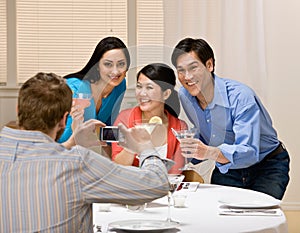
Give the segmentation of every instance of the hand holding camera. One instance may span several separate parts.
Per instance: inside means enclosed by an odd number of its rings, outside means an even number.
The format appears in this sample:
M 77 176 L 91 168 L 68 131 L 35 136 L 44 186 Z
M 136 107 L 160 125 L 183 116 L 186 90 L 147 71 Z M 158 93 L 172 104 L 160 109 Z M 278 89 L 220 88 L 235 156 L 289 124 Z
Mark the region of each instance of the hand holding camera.
M 94 119 L 92 119 L 78 125 L 74 131 L 74 140 L 76 145 L 80 145 L 87 148 L 94 146 L 98 146 L 106 144 L 100 141 L 99 140 L 97 134 L 97 130 L 99 127 L 103 127 L 106 125 L 102 122 Z
M 154 150 L 155 147 L 159 147 L 164 145 L 167 132 L 167 131 L 166 127 L 162 124 L 156 124 L 150 134 L 147 128 L 139 127 L 135 127 L 128 129 L 122 124 L 118 125 L 120 131 L 120 135 L 118 136 L 122 135 L 122 140 L 120 137 L 119 140 L 119 145 L 125 148 L 129 151 L 133 153 L 137 153 L 139 154 L 144 151 L 147 150 Z
M 119 129 L 118 126 L 108 126 L 104 127 L 101 127 L 100 130 L 99 137 L 100 141 L 109 142 L 119 142 L 119 137 L 121 136 L 122 138 L 122 134 L 121 134 Z

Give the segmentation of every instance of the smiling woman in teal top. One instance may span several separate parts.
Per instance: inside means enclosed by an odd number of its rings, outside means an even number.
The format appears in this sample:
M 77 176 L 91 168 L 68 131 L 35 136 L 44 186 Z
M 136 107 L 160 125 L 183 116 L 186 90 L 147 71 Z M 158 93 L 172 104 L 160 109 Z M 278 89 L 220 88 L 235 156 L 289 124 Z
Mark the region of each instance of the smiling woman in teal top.
M 107 125 L 111 125 L 114 121 L 119 112 L 121 103 L 123 99 L 126 88 L 126 81 L 125 77 L 130 65 L 130 57 L 128 49 L 120 39 L 115 37 L 106 37 L 100 41 L 96 47 L 92 56 L 84 68 L 79 72 L 70 74 L 64 77 L 67 83 L 74 93 L 88 93 L 92 96 L 89 107 L 85 108 L 84 113 L 84 121 L 91 119 L 97 119 L 103 122 Z M 72 125 L 72 117 L 68 116 L 67 123 L 64 132 L 58 141 L 63 142 L 67 140 L 72 134 L 71 123 Z

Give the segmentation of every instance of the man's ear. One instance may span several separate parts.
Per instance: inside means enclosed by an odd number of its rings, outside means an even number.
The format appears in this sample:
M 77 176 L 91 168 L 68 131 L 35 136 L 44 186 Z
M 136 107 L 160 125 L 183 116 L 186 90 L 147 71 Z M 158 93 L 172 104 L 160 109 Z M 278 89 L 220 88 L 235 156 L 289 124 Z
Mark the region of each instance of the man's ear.
M 163 92 L 163 96 L 164 100 L 167 100 L 170 96 L 172 91 L 169 89 L 168 89 Z
M 59 123 L 59 127 L 64 128 L 66 127 L 66 123 L 67 119 L 69 113 L 67 112 L 66 111 L 63 117 L 60 121 Z
M 211 72 L 212 72 L 214 68 L 213 60 L 211 57 L 210 59 L 206 61 L 206 68 Z

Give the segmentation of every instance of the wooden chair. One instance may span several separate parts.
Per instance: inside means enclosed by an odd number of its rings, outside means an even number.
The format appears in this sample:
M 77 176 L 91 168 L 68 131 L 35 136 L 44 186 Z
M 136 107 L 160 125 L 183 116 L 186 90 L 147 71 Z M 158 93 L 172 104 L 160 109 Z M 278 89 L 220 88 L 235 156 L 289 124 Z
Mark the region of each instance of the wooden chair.
M 204 183 L 204 181 L 202 177 L 197 172 L 193 170 L 185 170 L 181 173 L 184 175 L 185 175 L 185 177 L 183 181 L 184 182 L 195 182 Z

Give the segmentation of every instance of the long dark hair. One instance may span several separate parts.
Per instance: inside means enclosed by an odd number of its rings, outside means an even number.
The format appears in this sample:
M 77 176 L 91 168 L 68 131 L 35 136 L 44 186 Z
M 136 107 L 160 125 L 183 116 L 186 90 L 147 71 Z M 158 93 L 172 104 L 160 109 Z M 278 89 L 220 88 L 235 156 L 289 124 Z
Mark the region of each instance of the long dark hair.
M 162 63 L 153 63 L 147 65 L 140 70 L 137 75 L 137 81 L 138 79 L 140 74 L 144 74 L 145 76 L 153 81 L 161 87 L 162 91 L 169 89 L 171 90 L 171 94 L 167 100 L 165 102 L 165 109 L 172 115 L 176 117 L 180 114 L 180 104 L 178 96 L 178 93 L 174 88 L 176 84 L 176 77 L 173 69 L 167 65 Z
M 71 78 L 75 77 L 82 80 L 82 79 L 87 80 L 92 83 L 97 82 L 100 78 L 99 73 L 97 69 L 98 63 L 99 61 L 102 57 L 104 53 L 110 50 L 115 49 L 123 49 L 127 62 L 127 70 L 129 69 L 130 63 L 130 57 L 129 52 L 126 46 L 119 38 L 115 37 L 107 37 L 103 39 L 97 44 L 97 45 L 90 59 L 83 69 L 75 73 L 67 74 L 69 75 L 64 76 L 64 78 Z

